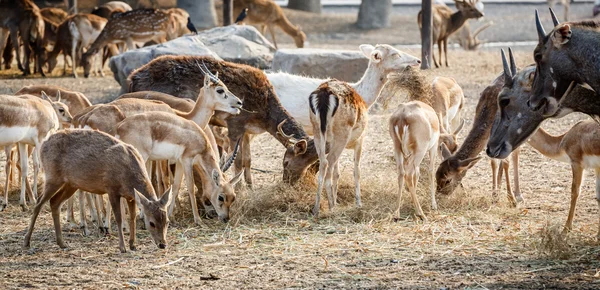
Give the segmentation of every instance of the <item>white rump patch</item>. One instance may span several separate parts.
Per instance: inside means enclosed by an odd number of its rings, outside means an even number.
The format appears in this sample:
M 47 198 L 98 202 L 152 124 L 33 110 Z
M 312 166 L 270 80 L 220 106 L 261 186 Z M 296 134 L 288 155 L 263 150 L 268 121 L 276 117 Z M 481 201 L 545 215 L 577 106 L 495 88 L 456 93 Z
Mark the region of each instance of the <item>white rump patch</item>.
M 163 160 L 170 159 L 174 160 L 179 159 L 183 153 L 185 147 L 181 145 L 175 144 L 168 142 L 155 142 L 153 145 L 152 150 L 150 154 L 150 159 L 155 160 Z

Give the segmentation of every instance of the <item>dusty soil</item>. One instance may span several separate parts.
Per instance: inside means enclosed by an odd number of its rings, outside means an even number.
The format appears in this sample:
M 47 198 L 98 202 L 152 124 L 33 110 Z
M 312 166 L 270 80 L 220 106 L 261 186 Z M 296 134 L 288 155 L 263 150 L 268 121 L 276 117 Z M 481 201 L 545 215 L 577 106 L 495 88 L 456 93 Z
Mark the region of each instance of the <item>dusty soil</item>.
M 425 162 L 421 168 L 419 196 L 429 221 L 424 223 L 415 219 L 408 194 L 403 195 L 400 220 L 395 220 L 392 215 L 397 199 L 396 175 L 391 142 L 387 132 L 387 121 L 395 105 L 403 101 L 403 92 L 392 96 L 387 110 L 381 109 L 371 114 L 362 160 L 362 193 L 364 206 L 360 210 L 354 207 L 351 152 L 345 152 L 341 160 L 340 205 L 331 212 L 322 204 L 322 217 L 317 220 L 309 215 L 316 189 L 311 183 L 292 188 L 281 183 L 283 147 L 267 134 L 256 137 L 253 141 L 253 171 L 255 189 L 238 192 L 232 219 L 228 225 L 205 219 L 200 226 L 194 225 L 190 210 L 186 210 L 172 222 L 168 235 L 170 243 L 168 250 L 158 250 L 145 230 L 138 230 L 138 251 L 120 254 L 116 235 L 104 237 L 95 229 L 86 238 L 77 227 L 66 226 L 63 232 L 70 247 L 62 251 L 56 244 L 49 210 L 47 205 L 38 219 L 30 251 L 21 248 L 31 210 L 24 212 L 18 207 L 18 188 L 12 188 L 10 206 L 0 214 L 0 284 L 5 288 L 216 288 L 332 288 L 507 289 L 546 288 L 591 289 L 600 287 L 600 252 L 596 238 L 598 226 L 598 206 L 594 198 L 593 173 L 587 173 L 576 213 L 573 231 L 564 239 L 559 234 L 567 215 L 570 197 L 570 165 L 546 159 L 527 145 L 523 146 L 520 169 L 521 190 L 527 200 L 517 208 L 509 207 L 503 190 L 493 197 L 491 187 L 491 171 L 487 158 L 479 162 L 463 181 L 465 188 L 448 197 L 439 197 L 440 210 L 432 213 L 426 189 L 429 181 Z M 457 50 L 450 52 L 451 67 L 427 72 L 431 76 L 451 76 L 458 80 L 466 95 L 465 115 L 467 126 L 461 137 L 470 129 L 479 94 L 501 71 L 499 51 L 466 52 Z M 18 78 L 18 71 L 2 71 L 0 93 L 11 93 L 28 84 L 49 83 L 84 92 L 95 102 L 103 102 L 115 97 L 120 87 L 111 77 L 83 79 L 62 78 L 57 75 L 49 78 Z M 574 114 L 561 119 L 545 122 L 542 127 L 555 134 L 563 132 L 585 116 Z M 523 49 L 516 52 L 518 66 L 531 63 L 531 49 Z M 330 40 L 347 32 L 332 27 Z M 376 42 L 382 43 L 390 37 L 381 31 Z M 0 184 L 4 181 L 3 167 L 0 171 Z M 370 41 L 351 38 L 357 43 Z

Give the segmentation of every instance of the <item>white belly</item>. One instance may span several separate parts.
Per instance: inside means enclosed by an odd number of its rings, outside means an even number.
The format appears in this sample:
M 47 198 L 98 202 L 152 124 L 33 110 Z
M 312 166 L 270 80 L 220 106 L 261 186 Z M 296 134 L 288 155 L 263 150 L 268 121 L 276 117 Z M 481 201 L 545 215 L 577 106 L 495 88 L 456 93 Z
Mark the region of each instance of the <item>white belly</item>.
M 584 156 L 583 157 L 583 164 L 585 168 L 600 168 L 600 156 L 592 155 L 586 155 Z
M 17 142 L 27 143 L 32 145 L 35 144 L 38 137 L 38 133 L 37 128 L 25 126 L 20 126 L 8 127 L 0 126 L 0 146 L 3 146 L 16 143 Z
M 183 154 L 185 148 L 184 146 L 167 142 L 155 142 L 152 147 L 152 150 L 149 157 L 150 160 L 176 160 L 180 158 Z

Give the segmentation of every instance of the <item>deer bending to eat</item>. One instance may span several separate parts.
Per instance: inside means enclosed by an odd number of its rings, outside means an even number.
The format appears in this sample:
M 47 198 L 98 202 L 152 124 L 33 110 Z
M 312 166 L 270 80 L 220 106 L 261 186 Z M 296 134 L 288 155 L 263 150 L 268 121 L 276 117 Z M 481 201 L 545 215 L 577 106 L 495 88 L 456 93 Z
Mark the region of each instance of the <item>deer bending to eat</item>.
M 33 146 L 34 184 L 32 200 L 34 201 L 37 197 L 37 180 L 39 169 L 39 146 L 45 138 L 60 127 L 60 121 L 66 122 L 70 122 L 71 118 L 68 108 L 65 104 L 61 103 L 60 99 L 56 102 L 51 101 L 46 94 L 42 94 L 44 99 L 29 95 L 16 96 L 0 95 L 0 147 L 4 147 L 7 156 L 6 171 L 7 177 L 5 183 L 5 193 L 4 204 L 0 204 L 0 210 L 2 210 L 8 205 L 8 173 L 10 169 L 10 161 L 8 158 L 11 149 L 14 144 L 18 145 L 20 159 L 21 175 L 21 182 L 22 186 L 19 204 L 25 211 L 26 207 L 25 195 L 28 170 L 28 152 L 26 146 Z
M 197 78 L 201 71 L 197 63 L 205 62 L 210 71 L 218 71 L 222 82 L 226 84 L 231 92 L 237 96 L 243 96 L 244 111 L 237 115 L 233 115 L 226 113 L 217 113 L 212 119 L 211 123 L 223 126 L 227 125 L 230 140 L 238 140 L 247 133 L 258 134 L 266 131 L 275 137 L 280 143 L 286 147 L 283 178 L 285 182 L 294 183 L 300 180 L 306 171 L 317 159 L 314 143 L 305 132 L 302 127 L 281 105 L 273 88 L 262 71 L 249 66 L 216 60 L 209 57 L 187 56 L 161 56 L 132 72 L 128 78 L 128 87 L 130 92 L 151 90 L 170 94 L 177 97 L 193 99 L 197 97 L 204 82 L 198 82 Z M 278 126 L 283 120 L 287 120 L 281 128 L 297 142 L 291 147 L 290 139 L 278 133 Z M 235 162 L 236 173 L 241 172 L 241 161 L 238 157 Z M 244 150 L 244 144 L 240 150 Z
M 551 8 L 550 10 L 553 22 L 555 26 L 549 34 L 546 33 L 540 21 L 538 13 L 536 10 L 536 23 L 539 41 L 534 51 L 534 57 L 537 67 L 532 88 L 533 93 L 531 96 L 529 105 L 536 110 L 541 110 L 544 115 L 554 115 L 558 109 L 558 104 L 563 96 L 567 95 L 574 86 L 572 83 L 589 85 L 596 93 L 596 97 L 600 99 L 600 59 L 586 56 L 595 55 L 600 51 L 600 23 L 596 21 L 588 21 L 560 23 Z M 600 115 L 600 111 L 595 111 L 594 115 Z
M 61 131 L 49 137 L 41 147 L 41 157 L 45 175 L 44 193 L 34 208 L 29 227 L 24 239 L 24 248 L 29 248 L 34 226 L 42 206 L 49 200 L 53 219 L 57 244 L 62 248 L 68 247 L 63 239 L 61 226 L 60 209 L 63 202 L 74 194 L 78 189 L 100 195 L 108 194 L 111 205 L 115 215 L 119 231 L 119 248 L 122 253 L 126 252 L 122 227 L 121 228 L 122 216 L 120 201 L 123 197 L 127 202 L 130 214 L 130 232 L 129 247 L 131 251 L 136 249 L 136 199 L 141 204 L 141 208 L 146 217 L 145 223 L 156 245 L 163 250 L 167 247 L 166 237 L 169 221 L 167 214 L 167 208 L 171 202 L 172 197 L 171 190 L 166 191 L 158 200 L 147 174 L 140 155 L 134 148 L 104 133 L 96 131 L 76 129 Z
M 493 25 L 492 20 L 476 29 L 473 33 L 471 30 L 469 23 L 467 22 L 461 27 L 457 33 L 453 34 L 451 38 L 456 41 L 463 49 L 468 50 L 477 50 L 480 46 L 483 43 L 478 39 L 478 35 L 486 29 Z
M 277 44 L 275 39 L 275 35 L 273 26 L 279 26 L 285 33 L 289 35 L 294 39 L 295 43 L 298 48 L 303 48 L 306 40 L 306 34 L 302 31 L 300 27 L 295 26 L 287 19 L 280 6 L 271 0 L 234 0 L 233 5 L 235 15 L 240 15 L 243 10 L 247 8 L 246 18 L 243 20 L 251 23 L 261 25 L 261 32 L 265 37 L 267 27 L 271 35 L 275 48 L 277 48 Z
M 102 31 L 87 51 L 83 54 L 81 63 L 84 68 L 84 76 L 87 78 L 91 69 L 92 61 L 92 56 L 96 54 L 108 44 L 126 43 L 128 49 L 132 50 L 136 48 L 134 43 L 141 42 L 155 41 L 157 43 L 161 43 L 174 38 L 177 31 L 176 23 L 171 13 L 158 9 L 138 9 L 118 14 L 111 17 Z
M 472 18 L 476 19 L 485 16 L 476 6 L 479 0 L 455 0 L 455 4 L 458 10 L 459 11 L 454 12 L 448 7 L 444 5 L 433 5 L 432 10 L 433 16 L 432 42 L 437 43 L 440 58 L 439 65 L 435 57 L 435 53 L 431 53 L 436 69 L 442 64 L 442 49 L 446 57 L 445 60 L 445 64 L 448 68 L 447 49 L 448 36 L 449 37 L 464 25 L 467 20 Z M 418 23 L 420 30 L 422 27 L 422 11 L 419 11 L 418 16 Z
M 91 13 L 92 14 L 102 17 L 106 19 L 110 19 L 111 18 L 113 14 L 121 13 L 132 10 L 132 7 L 128 4 L 122 1 L 111 1 L 94 8 Z

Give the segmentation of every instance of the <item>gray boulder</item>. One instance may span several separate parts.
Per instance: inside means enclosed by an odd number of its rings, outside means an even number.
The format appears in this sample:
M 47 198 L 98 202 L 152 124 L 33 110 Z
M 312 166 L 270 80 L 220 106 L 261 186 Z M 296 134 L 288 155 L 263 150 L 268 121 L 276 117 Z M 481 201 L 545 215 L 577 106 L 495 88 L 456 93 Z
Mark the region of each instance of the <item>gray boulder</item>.
M 204 31 L 196 35 L 187 35 L 164 43 L 128 51 L 111 58 L 109 65 L 117 81 L 122 87 L 122 92 L 126 91 L 126 81 L 129 74 L 134 70 L 162 55 L 184 55 L 209 56 L 222 60 L 251 65 L 263 69 L 270 67 L 275 49 L 270 42 L 263 37 L 253 26 L 246 25 L 242 26 L 233 25 L 225 27 L 219 27 Z
M 362 76 L 367 67 L 369 60 L 359 51 L 330 50 L 324 49 L 313 49 L 303 48 L 301 49 L 279 49 L 275 54 L 273 61 L 272 71 L 281 71 L 292 74 L 305 75 L 318 78 L 326 78 L 330 77 L 349 82 L 357 82 Z

